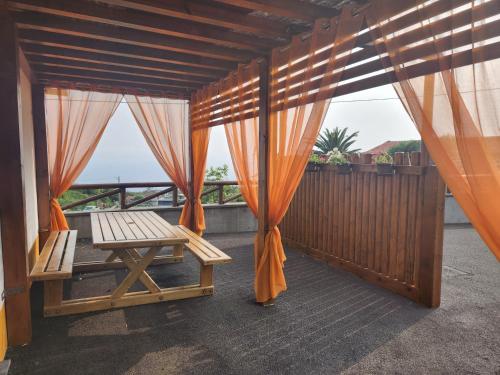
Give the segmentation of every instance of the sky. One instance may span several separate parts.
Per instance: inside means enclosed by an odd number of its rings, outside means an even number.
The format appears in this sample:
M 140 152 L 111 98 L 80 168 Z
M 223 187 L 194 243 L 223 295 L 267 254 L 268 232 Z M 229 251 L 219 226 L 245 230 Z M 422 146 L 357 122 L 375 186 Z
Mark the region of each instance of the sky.
M 126 103 L 122 101 L 109 123 L 95 152 L 87 166 L 77 180 L 78 183 L 136 182 L 157 182 L 169 180 L 164 172 L 157 162 L 141 134 Z M 357 140 L 353 147 L 365 151 L 378 145 L 388 140 L 397 140 L 420 139 L 419 135 L 391 85 L 387 85 L 335 98 L 331 103 L 324 122 L 322 128 L 347 127 L 349 132 L 360 131 Z M 223 127 L 219 126 L 212 129 L 207 160 L 207 166 L 221 166 L 226 163 L 230 169 L 229 180 L 234 178 L 231 160 Z

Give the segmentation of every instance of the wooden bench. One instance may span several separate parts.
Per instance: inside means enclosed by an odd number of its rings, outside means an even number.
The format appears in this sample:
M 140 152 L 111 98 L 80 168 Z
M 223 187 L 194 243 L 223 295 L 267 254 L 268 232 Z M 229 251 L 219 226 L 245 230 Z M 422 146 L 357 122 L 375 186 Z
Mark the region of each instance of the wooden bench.
M 178 224 L 177 228 L 181 231 L 184 236 L 190 240 L 186 243 L 184 245 L 197 259 L 200 263 L 200 287 L 213 287 L 213 265 L 218 264 L 230 263 L 233 259 L 210 243 L 184 226 Z
M 77 230 L 68 230 L 64 231 L 52 231 L 39 256 L 31 272 L 30 277 L 32 281 L 44 281 L 44 311 L 52 306 L 57 306 L 61 304 L 63 293 L 63 280 L 71 278 L 73 270 L 73 263 L 76 245 L 77 234 Z

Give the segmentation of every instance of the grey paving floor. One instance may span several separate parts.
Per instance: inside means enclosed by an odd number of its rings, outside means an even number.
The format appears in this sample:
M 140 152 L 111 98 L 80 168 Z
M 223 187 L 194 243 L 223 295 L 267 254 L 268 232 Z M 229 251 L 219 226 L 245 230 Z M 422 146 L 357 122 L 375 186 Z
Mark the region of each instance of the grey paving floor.
M 211 235 L 208 239 L 234 257 L 234 263 L 216 268 L 216 294 L 212 297 L 193 299 L 82 315 L 45 319 L 41 317 L 40 286 L 34 288 L 33 344 L 10 350 L 7 356 L 13 360 L 11 374 L 333 374 L 498 374 L 500 370 L 500 266 L 470 227 L 448 227 L 445 231 L 445 250 L 442 306 L 434 310 L 426 309 L 392 293 L 368 284 L 352 275 L 329 267 L 289 249 L 285 271 L 290 288 L 273 308 L 263 308 L 253 303 L 252 282 L 253 274 L 252 235 Z M 121 270 L 78 275 L 66 286 L 66 293 L 78 297 L 107 292 L 125 276 Z M 160 285 L 180 285 L 194 281 L 197 276 L 197 263 L 190 255 L 184 263 L 153 268 L 153 277 Z M 80 244 L 77 253 L 78 259 L 89 259 L 104 255 L 89 249 L 88 244 Z

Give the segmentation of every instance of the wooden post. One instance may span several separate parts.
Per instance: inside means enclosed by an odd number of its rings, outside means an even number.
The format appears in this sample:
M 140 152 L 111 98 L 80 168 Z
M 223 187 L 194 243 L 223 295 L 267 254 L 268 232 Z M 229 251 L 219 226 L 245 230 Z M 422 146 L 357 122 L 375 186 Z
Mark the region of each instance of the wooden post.
M 177 207 L 178 205 L 178 189 L 176 186 L 172 192 L 172 207 Z
M 220 184 L 218 186 L 218 203 L 219 205 L 223 205 L 224 203 L 224 185 Z
M 194 230 L 195 219 L 194 200 L 194 163 L 193 156 L 192 137 L 191 114 L 191 102 L 189 102 L 188 130 L 188 134 L 189 140 L 188 139 L 189 162 L 189 181 L 188 188 L 189 190 L 188 197 L 186 197 L 186 202 L 190 201 L 191 203 L 192 211 L 191 209 L 190 230 Z
M 420 237 L 419 270 L 419 283 L 418 287 L 419 295 L 419 302 L 429 307 L 438 307 L 440 304 L 441 282 L 443 247 L 444 212 L 445 185 L 436 167 L 428 166 L 424 178 L 422 216 L 421 221 L 422 223 Z
M 127 208 L 126 195 L 126 188 L 124 187 L 120 187 L 120 195 L 119 193 L 120 201 L 120 209 L 122 209 L 122 210 Z
M 264 249 L 265 237 L 269 229 L 268 216 L 268 186 L 267 182 L 268 176 L 268 156 L 269 146 L 268 131 L 270 114 L 269 109 L 269 69 L 268 60 L 265 59 L 259 63 L 259 137 L 258 160 L 258 222 L 257 245 L 257 253 L 259 257 L 262 254 Z
M 44 85 L 32 84 L 32 105 L 35 151 L 36 179 L 37 201 L 39 229 L 39 248 L 43 248 L 50 233 L 50 196 L 47 147 L 47 141 L 45 115 L 44 96 Z
M 18 87 L 20 83 L 17 36 L 15 24 L 8 12 L 5 1 L 0 1 L 0 67 L 0 118 L 2 122 L 2 127 L 0 139 L 0 175 L 4 181 L 0 186 L 0 203 L 2 243 L 6 302 L 7 331 L 9 345 L 18 345 L 25 344 L 31 341 L 31 317 L 26 236 L 27 228 L 24 214 L 25 210 L 22 167 L 21 160 L 20 105 L 18 101 Z

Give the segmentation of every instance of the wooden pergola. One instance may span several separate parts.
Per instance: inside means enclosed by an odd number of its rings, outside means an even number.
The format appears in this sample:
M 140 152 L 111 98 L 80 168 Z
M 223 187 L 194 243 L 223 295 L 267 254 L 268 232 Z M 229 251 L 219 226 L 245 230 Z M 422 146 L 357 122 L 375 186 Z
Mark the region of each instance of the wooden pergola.
M 295 35 L 307 39 L 316 19 L 336 17 L 343 6 L 350 4 L 354 13 L 361 12 L 370 4 L 370 0 L 204 0 L 200 1 L 122 0 L 0 0 L 0 107 L 3 134 L 0 138 L 0 172 L 9 182 L 0 184 L 0 197 L 3 258 L 5 266 L 6 302 L 9 343 L 13 345 L 27 343 L 31 339 L 29 263 L 28 254 L 32 244 L 27 243 L 26 234 L 28 230 L 25 216 L 18 213 L 25 212 L 23 164 L 21 113 L 18 97 L 20 70 L 28 71 L 32 86 L 32 114 L 35 143 L 36 183 L 40 245 L 46 240 L 49 230 L 49 199 L 44 107 L 44 86 L 151 96 L 189 100 L 194 92 L 225 77 L 239 66 L 257 58 L 260 62 L 259 105 L 259 201 L 258 233 L 262 242 L 267 229 L 267 197 L 266 193 L 269 104 L 269 56 L 272 49 L 287 46 Z M 385 62 L 375 58 L 378 54 L 370 33 L 364 32 L 356 40 L 356 51 L 350 55 L 349 64 L 355 64 L 343 73 L 342 80 L 351 80 L 325 96 L 330 98 L 398 81 L 394 73 L 382 71 Z M 409 11 L 396 22 L 402 30 L 415 19 L 411 1 L 394 1 L 394 14 Z M 409 71 L 415 77 L 439 71 L 443 67 L 436 63 L 423 61 Z M 449 0 L 439 0 L 425 9 L 429 18 L 449 8 Z M 498 14 L 499 1 L 493 0 L 481 6 L 485 16 Z M 426 55 L 429 45 L 423 44 L 409 51 L 408 59 Z M 426 38 L 419 29 L 406 35 L 406 43 L 411 44 Z M 466 65 L 472 63 L 473 53 L 466 50 L 453 64 Z M 484 59 L 500 58 L 500 48 L 489 48 L 481 51 Z M 466 14 L 455 16 L 453 26 L 470 22 Z M 209 126 L 224 124 L 225 116 L 213 116 Z M 500 34 L 497 22 L 486 30 L 492 37 Z M 463 32 L 461 44 L 470 43 L 470 34 Z M 465 4 L 470 0 L 453 0 L 456 7 Z M 448 24 L 444 22 L 440 26 L 443 32 L 447 31 Z M 218 109 L 224 115 L 224 107 Z

